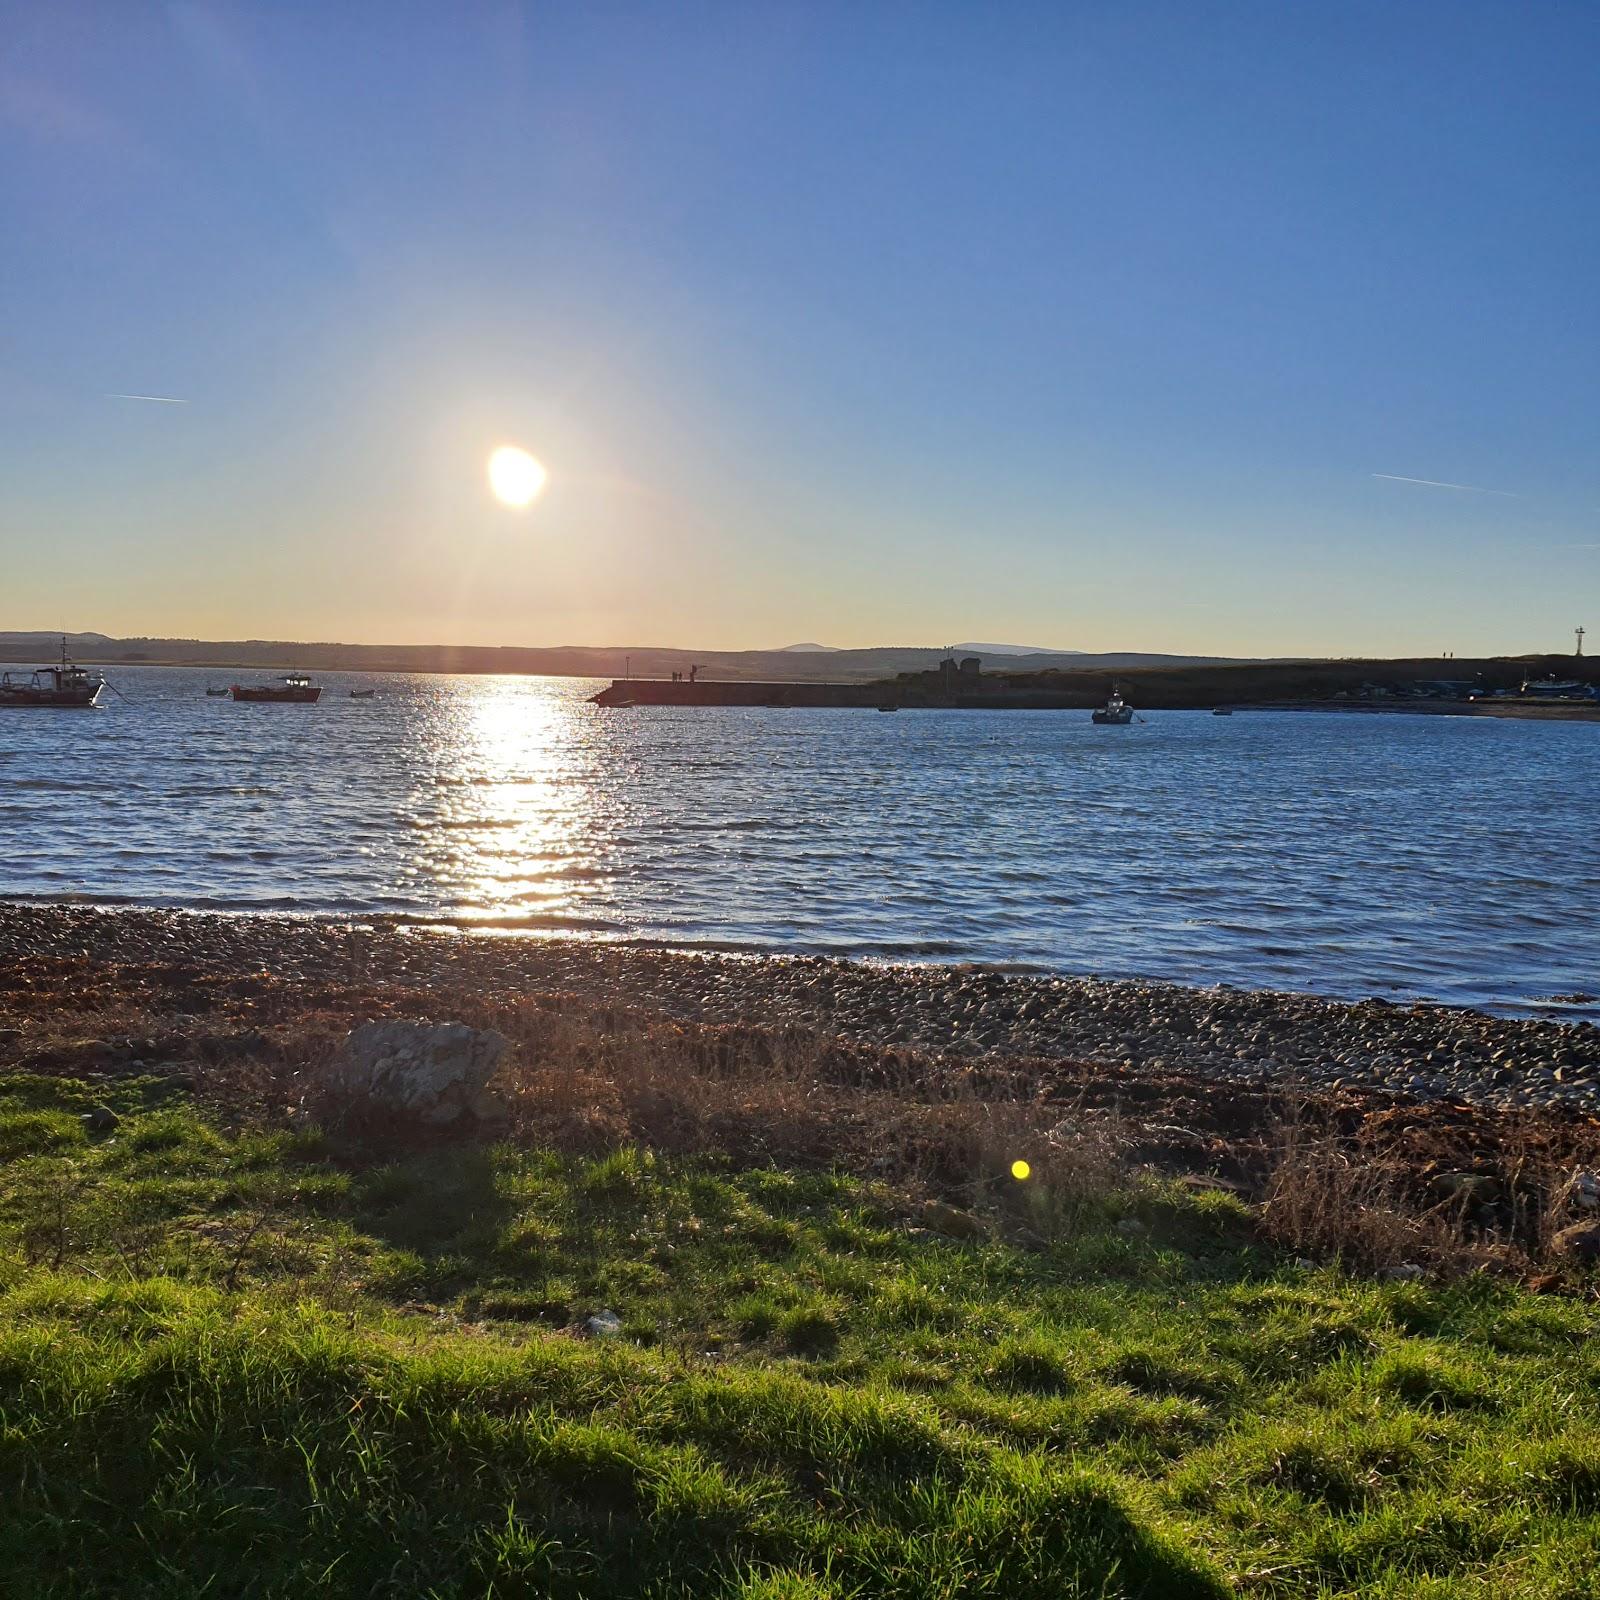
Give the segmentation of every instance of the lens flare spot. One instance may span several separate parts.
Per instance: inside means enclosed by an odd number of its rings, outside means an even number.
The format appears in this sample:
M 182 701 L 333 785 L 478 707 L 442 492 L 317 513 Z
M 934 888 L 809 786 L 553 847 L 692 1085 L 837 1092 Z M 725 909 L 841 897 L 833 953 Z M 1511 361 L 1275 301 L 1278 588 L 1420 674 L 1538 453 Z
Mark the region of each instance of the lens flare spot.
M 1031 1166 L 1026 1160 L 1018 1159 L 1011 1164 L 1011 1175 L 1019 1181 L 1027 1180 L 1031 1174 Z
M 545 468 L 535 457 L 518 447 L 507 445 L 494 449 L 488 460 L 487 469 L 489 484 L 494 494 L 503 504 L 513 507 L 525 507 L 537 497 L 545 486 L 547 475 Z

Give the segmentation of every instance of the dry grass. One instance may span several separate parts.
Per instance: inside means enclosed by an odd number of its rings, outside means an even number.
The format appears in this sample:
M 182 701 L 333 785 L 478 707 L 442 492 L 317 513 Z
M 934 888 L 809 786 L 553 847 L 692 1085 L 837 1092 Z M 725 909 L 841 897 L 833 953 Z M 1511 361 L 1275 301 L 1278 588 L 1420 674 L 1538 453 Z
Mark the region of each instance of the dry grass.
M 1142 1172 L 1222 1174 L 1255 1200 L 1264 1237 L 1298 1252 L 1370 1272 L 1414 1266 L 1445 1276 L 1485 1270 L 1528 1276 L 1549 1261 L 1553 1233 L 1584 1213 L 1573 1190 L 1574 1173 L 1600 1170 L 1600 1127 L 1570 1118 L 1493 1115 L 1464 1107 L 1397 1105 L 1373 1094 L 1294 1103 L 1236 1085 L 1118 1077 L 1082 1063 L 1042 1059 L 959 1059 L 858 1043 L 808 1029 L 685 1022 L 575 994 L 367 986 L 352 974 L 289 982 L 261 972 L 202 982 L 148 968 L 72 970 L 70 963 L 43 963 L 8 976 L 3 1011 L 21 1037 L 0 1045 L 0 1067 L 83 1076 L 150 1070 L 178 1077 L 228 1126 L 282 1118 L 302 1107 L 315 1070 L 354 1024 L 377 1016 L 449 1017 L 504 1032 L 518 1048 L 498 1087 L 515 1140 L 588 1155 L 631 1145 L 675 1155 L 715 1155 L 741 1165 L 834 1168 L 889 1182 L 913 1206 L 930 1197 L 971 1209 L 1017 1236 L 1060 1237 L 1088 1213 L 1124 1206 Z M 1019 1158 L 1032 1170 L 1026 1186 L 1008 1176 Z
M 1549 1261 L 1551 1240 L 1562 1227 L 1580 1220 L 1599 1220 L 1582 1175 L 1600 1170 L 1600 1131 L 1589 1124 L 1553 1126 L 1548 1119 L 1513 1114 L 1499 1118 L 1492 1141 L 1467 1143 L 1435 1128 L 1390 1117 L 1375 1119 L 1352 1135 L 1315 1125 L 1302 1108 L 1285 1119 L 1271 1141 L 1259 1209 L 1263 1230 L 1272 1240 L 1319 1257 L 1338 1259 L 1356 1270 L 1392 1273 L 1417 1267 L 1440 1277 L 1488 1271 L 1526 1275 Z

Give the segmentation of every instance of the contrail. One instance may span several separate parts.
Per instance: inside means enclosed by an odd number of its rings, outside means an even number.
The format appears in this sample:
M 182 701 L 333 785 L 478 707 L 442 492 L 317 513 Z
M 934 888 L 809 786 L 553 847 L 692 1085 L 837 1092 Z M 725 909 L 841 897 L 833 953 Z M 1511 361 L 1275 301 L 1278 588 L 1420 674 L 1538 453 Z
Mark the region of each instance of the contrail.
M 104 397 L 121 400 L 137 401 L 176 405 L 182 405 L 190 403 L 187 399 L 155 395 L 127 393 L 109 393 Z
M 1520 498 L 1521 494 L 1482 487 L 1379 472 L 1375 472 L 1370 475 L 1375 478 L 1454 490 L 1514 498 Z

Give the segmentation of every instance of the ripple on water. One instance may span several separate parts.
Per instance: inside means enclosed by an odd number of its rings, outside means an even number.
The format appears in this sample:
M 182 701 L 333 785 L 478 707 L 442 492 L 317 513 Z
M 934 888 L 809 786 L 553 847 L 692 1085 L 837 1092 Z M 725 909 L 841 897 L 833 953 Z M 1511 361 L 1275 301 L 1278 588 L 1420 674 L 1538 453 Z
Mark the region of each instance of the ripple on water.
M 1220 727 L 1204 714 L 1155 713 L 1133 730 L 1093 729 L 1083 714 L 930 714 L 888 718 L 824 710 L 601 713 L 576 681 L 387 677 L 377 701 L 348 701 L 358 676 L 329 674 L 323 705 L 246 715 L 203 694 L 206 674 L 130 668 L 113 675 L 138 702 L 80 716 L 19 712 L 6 717 L 0 809 L 7 845 L 0 891 L 17 898 L 424 917 L 524 932 L 926 961 L 979 960 L 1016 968 L 1300 988 L 1331 994 L 1393 993 L 1599 1016 L 1600 935 L 1590 911 L 1600 880 L 1600 846 L 1585 810 L 1600 773 L 1600 727 L 1431 718 L 1239 716 Z

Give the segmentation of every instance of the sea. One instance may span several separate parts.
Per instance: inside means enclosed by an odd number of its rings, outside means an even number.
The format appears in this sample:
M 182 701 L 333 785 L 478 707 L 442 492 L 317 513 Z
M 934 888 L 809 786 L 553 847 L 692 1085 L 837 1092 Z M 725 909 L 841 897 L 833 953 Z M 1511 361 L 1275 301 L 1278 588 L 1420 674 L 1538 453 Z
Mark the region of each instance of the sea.
M 1016 970 L 1456 1003 L 1600 1019 L 1600 725 L 1427 715 L 1147 712 L 1131 727 L 1095 727 L 1085 712 L 595 708 L 587 679 L 327 673 L 318 706 L 248 705 L 205 695 L 238 673 L 131 667 L 106 669 L 113 688 L 96 711 L 0 710 L 0 899 L 378 920 L 723 951 L 838 955 L 890 962 L 980 963 Z

